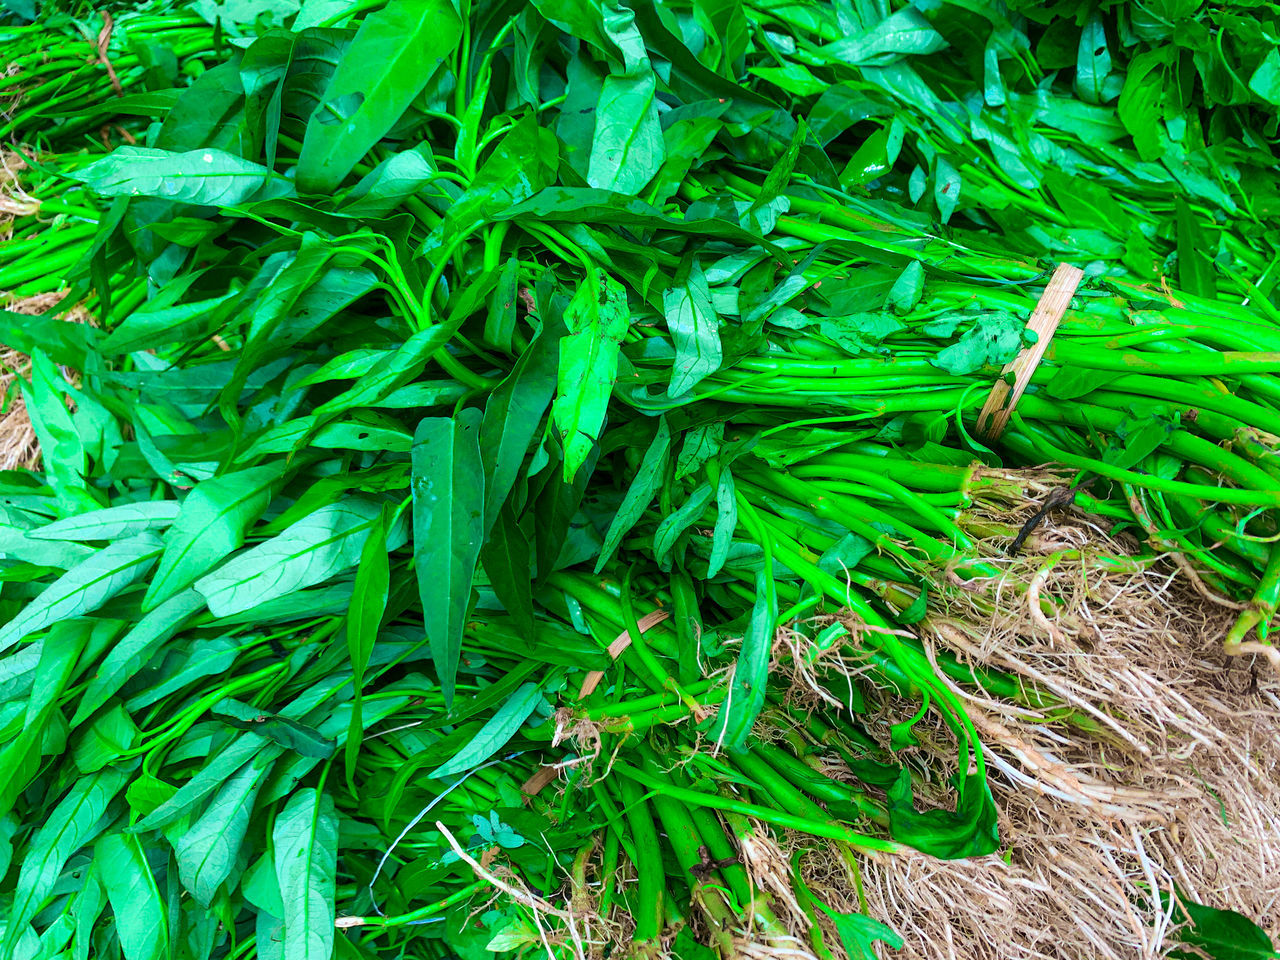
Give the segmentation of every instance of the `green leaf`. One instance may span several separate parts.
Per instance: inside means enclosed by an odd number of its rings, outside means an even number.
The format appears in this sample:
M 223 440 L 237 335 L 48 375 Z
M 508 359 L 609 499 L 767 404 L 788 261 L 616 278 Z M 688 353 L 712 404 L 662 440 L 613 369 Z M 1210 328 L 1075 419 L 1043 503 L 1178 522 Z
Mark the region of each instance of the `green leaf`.
M 124 354 L 187 339 L 196 339 L 209 334 L 223 322 L 224 316 L 230 313 L 238 296 L 234 290 L 224 295 L 196 301 L 170 305 L 159 299 L 144 304 L 119 323 L 103 341 L 100 349 L 106 354 Z
M 141 739 L 141 732 L 123 706 L 118 704 L 98 718 L 79 735 L 72 753 L 72 760 L 82 773 L 94 773 L 111 763 L 119 761 Z
M 564 315 L 570 333 L 561 340 L 556 400 L 553 405 L 553 419 L 563 439 L 565 451 L 563 468 L 565 479 L 571 481 L 588 458 L 603 429 L 608 401 L 617 377 L 620 345 L 631 321 L 625 288 L 611 277 L 599 277 L 599 289 L 589 282 L 580 285 Z
M 762 568 L 756 579 L 756 597 L 734 669 L 726 704 L 717 716 L 717 729 L 712 731 L 711 737 L 730 751 L 742 749 L 763 706 L 768 676 L 768 667 L 773 647 L 778 610 L 776 590 Z
M 913 309 L 920 300 L 924 289 L 924 270 L 920 261 L 912 261 L 902 272 L 891 288 L 887 298 L 887 305 L 899 313 L 906 313 Z
M 28 536 L 38 539 L 61 540 L 115 540 L 166 527 L 174 521 L 179 511 L 179 505 L 175 501 L 163 500 L 159 501 L 147 501 L 108 508 L 77 515 L 42 526 L 30 531 Z
M 1280 105 L 1280 51 L 1273 47 L 1262 60 L 1254 72 L 1249 82 L 1249 89 L 1271 105 Z
M 335 936 L 335 908 L 338 835 L 338 820 L 331 797 L 312 788 L 304 788 L 294 793 L 276 820 L 272 833 L 275 849 L 275 871 L 284 908 L 284 960 L 328 960 L 333 955 Z
M 13 814 L 7 814 L 0 818 L 0 876 L 6 876 L 12 863 L 13 847 L 13 838 L 21 826 L 18 820 Z
M 92 611 L 146 575 L 160 554 L 161 542 L 154 534 L 146 533 L 112 544 L 82 561 L 45 589 L 0 630 L 0 650 L 6 649 L 29 634 L 62 620 L 73 618 Z
M 292 525 L 279 535 L 235 557 L 210 574 L 197 581 L 194 587 L 205 597 L 211 612 L 218 617 L 229 616 L 321 582 L 356 565 L 380 509 L 378 505 L 362 499 L 349 499 L 322 508 Z
M 491 528 L 481 554 L 481 562 L 494 592 L 503 606 L 521 628 L 531 634 L 534 630 L 534 604 L 531 587 L 533 578 L 533 562 L 531 544 L 515 512 L 509 504 L 504 504 Z
M 343 214 L 369 219 L 384 217 L 396 211 L 408 198 L 413 196 L 437 177 L 438 172 L 431 152 L 424 146 L 398 152 L 374 168 L 349 191 L 341 207 Z
M 460 774 L 486 761 L 507 744 L 543 700 L 540 684 L 534 683 L 525 683 L 516 691 L 463 748 L 448 761 L 428 774 L 431 778 L 442 778 Z
M 205 574 L 244 542 L 245 534 L 269 504 L 273 488 L 279 482 L 285 464 L 274 463 L 227 474 L 198 483 L 183 502 L 178 518 L 165 536 L 164 552 L 143 601 L 143 611 L 151 611 Z
M 904 940 L 894 930 L 883 923 L 865 914 L 859 913 L 839 913 L 819 902 L 819 906 L 831 919 L 850 960 L 877 960 L 877 954 L 874 947 L 876 941 L 882 942 L 892 949 L 899 950 L 904 946 Z
M 314 28 L 327 21 L 344 14 L 356 15 L 360 8 L 350 0 L 302 0 L 300 10 L 291 27 L 295 32 Z
M 8 560 L 18 560 L 38 566 L 67 570 L 98 552 L 97 548 L 60 540 L 38 539 L 33 536 L 36 530 L 30 528 L 27 517 L 20 517 L 0 507 L 0 516 L 5 521 L 0 523 L 0 551 Z
M 214 704 L 210 712 L 213 717 L 238 729 L 252 731 L 303 757 L 326 759 L 334 754 L 335 743 L 321 734 L 315 728 L 286 717 L 227 698 Z
M 1009 312 L 994 311 L 977 316 L 958 342 L 941 350 L 929 362 L 955 376 L 964 376 L 991 365 L 999 366 L 1013 359 L 1022 348 L 1025 322 Z M 935 321 L 923 327 L 925 334 L 935 334 L 931 327 L 944 321 Z
M 723 358 L 718 319 L 713 306 L 711 292 L 704 273 L 696 258 L 688 257 L 682 262 L 672 285 L 663 295 L 663 309 L 676 351 L 668 393 L 673 398 L 685 395 L 702 380 L 719 369 Z
M 126 146 L 76 172 L 73 176 L 103 197 L 140 196 L 154 197 L 207 206 L 232 206 L 251 200 L 286 196 L 293 193 L 292 183 L 261 165 L 218 149 L 200 149 L 180 153 L 142 147 Z
M 915 810 L 912 801 L 913 788 L 909 771 L 903 767 L 896 782 L 888 789 L 889 832 L 893 839 L 903 842 L 928 855 L 942 859 L 959 859 L 989 854 L 997 848 L 999 841 L 996 822 L 996 809 L 986 779 L 973 773 L 953 777 L 958 786 L 959 799 L 954 812 L 944 809 Z
M 1045 388 L 1047 395 L 1058 399 L 1072 400 L 1081 398 L 1096 390 L 1102 389 L 1126 374 L 1121 371 L 1106 371 L 1094 370 L 1082 367 L 1067 366 L 1058 369 Z
M 1264 930 L 1248 918 L 1234 911 L 1211 908 L 1181 896 L 1177 901 L 1174 914 L 1175 921 L 1189 924 L 1178 931 L 1180 941 L 1198 949 L 1185 951 L 1176 949 L 1167 956 L 1184 960 L 1206 956 L 1215 960 L 1274 960 L 1280 954 Z M 1169 896 L 1161 889 L 1161 900 L 1167 910 Z
M 713 532 L 712 548 L 708 560 L 708 571 L 706 577 L 709 581 L 719 573 L 728 557 L 734 533 L 738 524 L 738 511 L 736 497 L 736 489 L 732 474 L 728 467 L 721 468 L 716 491 L 717 517 Z
M 654 536 L 653 557 L 660 564 L 665 564 L 680 535 L 699 519 L 712 498 L 712 487 L 708 484 L 702 484 L 692 492 L 682 505 L 662 520 Z
M 1182 196 L 1175 198 L 1177 250 L 1178 282 L 1180 288 L 1193 295 L 1212 298 L 1218 295 L 1214 267 L 1209 255 L 1211 249 L 1205 235 L 1190 206 Z
M 637 523 L 663 484 L 669 463 L 671 441 L 670 430 L 665 417 L 660 417 L 658 423 L 657 430 L 634 475 L 621 504 L 611 521 L 598 557 L 595 570 L 598 574 L 602 570 L 621 542 L 626 533 Z
M 842 580 L 847 580 L 849 571 L 853 569 L 869 554 L 875 549 L 871 541 L 854 532 L 848 532 L 822 553 L 818 561 L 819 568 Z
M 22 386 L 26 410 L 41 449 L 48 481 L 67 513 L 80 513 L 100 506 L 88 489 L 84 478 L 88 469 L 88 452 L 63 397 L 76 395 L 49 357 L 39 348 L 31 354 L 32 366 L 30 383 Z
M 130 832 L 140 833 L 164 827 L 191 811 L 203 800 L 211 795 L 240 768 L 255 758 L 259 766 L 270 763 L 283 752 L 282 748 L 255 734 L 243 734 L 226 747 L 204 761 L 196 772 L 170 797 L 154 809 L 139 823 L 132 828 Z
M 274 760 L 268 754 L 261 754 L 233 774 L 222 786 L 202 815 L 188 828 L 177 835 L 174 845 L 179 877 L 196 902 L 207 909 L 222 885 L 230 876 L 246 834 L 254 803 Z
M 314 412 L 317 417 L 334 417 L 352 408 L 375 405 L 417 377 L 434 354 L 445 346 L 457 331 L 458 322 L 448 322 L 417 331 L 395 349 L 383 356 L 347 390 L 317 407 Z M 432 405 L 420 402 L 415 405 Z
M 481 412 L 470 407 L 453 418 L 424 418 L 417 427 L 412 451 L 413 477 L 412 481 L 414 546 L 417 579 L 425 627 L 446 704 L 451 704 L 461 649 L 463 627 L 471 599 L 471 586 L 484 536 L 484 483 L 478 442 Z
M 880 343 L 888 337 L 906 329 L 905 325 L 889 312 L 860 313 L 822 319 L 819 325 L 819 334 L 830 339 L 852 354 L 885 352 Z
M 346 626 L 348 653 L 352 668 L 354 697 L 344 759 L 348 784 L 353 795 L 357 795 L 353 780 L 363 729 L 362 703 L 365 672 L 385 614 L 390 585 L 390 565 L 387 547 L 388 514 L 385 509 L 364 544 L 355 577 Z
M 64 934 L 74 924 L 72 960 L 89 960 L 92 937 L 95 929 L 101 929 L 99 919 L 107 904 L 106 892 L 101 880 L 101 869 L 96 862 L 91 862 L 83 871 L 79 889 L 69 905 L 70 910 L 62 915 L 50 927 L 42 938 L 42 942 L 60 927 Z
M 128 772 L 119 768 L 108 768 L 75 781 L 67 794 L 43 821 L 26 848 L 6 919 L 4 937 L 0 944 L 0 955 L 14 956 L 14 947 L 29 923 L 44 906 L 70 856 L 91 841 L 105 825 L 102 819 L 110 802 L 120 791 L 128 780 Z
M 700 470 L 707 461 L 718 452 L 723 441 L 725 426 L 724 421 L 716 421 L 694 428 L 686 433 L 676 463 L 675 479 L 679 480 Z
M 718 954 L 710 948 L 698 942 L 691 930 L 687 926 L 682 928 L 673 941 L 670 948 L 672 957 L 682 960 L 716 960 Z
M 453 5 L 445 0 L 392 0 L 386 6 L 366 15 L 307 125 L 298 164 L 298 184 L 303 191 L 320 194 L 331 193 L 363 157 L 395 125 L 458 44 L 462 34 L 462 23 Z
M 1167 441 L 1178 426 L 1174 419 L 1158 416 L 1125 417 L 1116 425 L 1114 439 L 1106 444 L 1101 456 L 1102 461 L 1127 469 L 1133 467 Z
M 1105 26 L 1098 12 L 1093 12 L 1085 23 L 1079 44 L 1076 67 L 1075 88 L 1081 99 L 1088 103 L 1098 104 L 1108 99 L 1107 82 L 1112 62 L 1107 43 Z
M 177 788 L 145 772 L 130 784 L 126 791 L 126 799 L 132 811 L 139 817 L 146 817 L 176 794 Z
M 267 854 L 263 854 L 246 870 L 239 886 L 247 902 L 262 911 L 281 918 L 284 913 L 284 904 L 272 858 Z
M 137 836 L 111 833 L 100 838 L 94 847 L 100 876 L 116 919 L 116 928 L 126 960 L 165 960 L 169 955 L 167 909 Z
M 737 223 L 715 216 L 693 216 L 682 218 L 670 216 L 640 199 L 598 189 L 575 187 L 553 186 L 495 216 L 496 220 L 524 220 L 589 224 L 606 223 L 635 230 L 666 230 L 693 235 L 704 239 L 717 238 L 749 246 L 760 243 L 770 254 L 783 260 L 785 252 Z
M 278 25 L 299 10 L 299 0 L 195 0 L 194 9 L 210 23 L 221 22 L 225 27 Z
M 853 66 L 869 65 L 880 66 L 892 63 L 904 55 L 933 53 L 948 46 L 944 38 L 933 29 L 918 10 L 909 7 L 896 12 L 861 32 L 826 45 L 820 51 L 824 57 Z
M 186 590 L 166 601 L 140 618 L 124 636 L 114 643 L 88 682 L 71 723 L 76 727 L 118 692 L 128 680 L 142 669 L 161 646 L 177 633 L 186 621 L 205 606 L 204 598 L 194 590 Z
M 612 72 L 604 81 L 594 112 L 595 126 L 588 163 L 587 180 L 590 185 L 626 195 L 636 195 L 648 184 L 665 159 L 665 144 L 657 113 L 656 79 L 647 54 L 644 41 L 635 25 L 633 12 L 617 3 L 602 5 L 605 30 L 623 56 L 624 70 Z
M 935 162 L 934 173 L 934 199 L 939 212 L 939 219 L 942 224 L 947 224 L 959 201 L 963 184 L 962 178 L 957 170 L 946 158 L 939 156 Z
M 485 529 L 493 524 L 517 479 L 528 451 L 555 392 L 559 337 L 564 330 L 553 330 L 549 323 L 522 354 L 510 373 L 489 396 L 480 428 L 479 443 L 485 478 Z
M 1164 72 L 1168 67 L 1170 56 L 1168 51 L 1157 49 L 1141 52 L 1130 62 L 1117 106 L 1117 115 L 1132 137 L 1139 157 L 1147 161 L 1158 159 L 1163 152 L 1161 104 L 1163 98 Z
M 478 171 L 461 197 L 449 205 L 448 220 L 459 228 L 466 228 L 527 199 L 537 192 L 553 184 L 559 164 L 559 148 L 556 136 L 549 130 L 539 126 L 534 116 L 526 115 L 503 137 Z
M 52 624 L 40 647 L 40 654 L 32 679 L 31 692 L 24 712 L 20 712 L 21 726 L 17 736 L 0 750 L 0 813 L 7 813 L 14 808 L 16 800 L 37 775 L 40 758 L 47 750 L 46 733 L 55 733 L 56 751 L 64 747 L 65 735 L 58 736 L 57 730 L 64 726 L 62 713 L 56 709 L 60 697 L 72 678 L 76 665 L 86 653 L 92 657 L 115 635 L 118 622 L 69 619 Z

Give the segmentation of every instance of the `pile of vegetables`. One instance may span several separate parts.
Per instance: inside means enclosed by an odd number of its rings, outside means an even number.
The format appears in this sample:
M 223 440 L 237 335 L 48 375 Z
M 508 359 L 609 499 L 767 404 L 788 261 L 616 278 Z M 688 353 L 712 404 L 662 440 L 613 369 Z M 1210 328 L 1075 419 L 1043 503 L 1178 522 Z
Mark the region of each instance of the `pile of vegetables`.
M 1256 60 L 1245 100 L 1204 61 L 1161 52 L 1217 12 L 1167 11 L 1170 26 L 1135 23 L 1125 9 L 1082 14 L 940 4 L 550 4 L 236 0 L 116 17 L 115 100 L 59 15 L 11 28 L 24 98 L 4 135 L 29 129 L 23 189 L 38 202 L 0 249 L 0 288 L 25 296 L 71 287 L 98 325 L 0 313 L 0 342 L 32 357 L 23 397 L 44 454 L 44 471 L 0 473 L 0 955 L 18 957 L 478 957 L 496 954 L 858 957 L 901 938 L 867 911 L 858 879 L 869 855 L 986 856 L 1000 847 L 985 748 L 956 687 L 1025 707 L 1074 738 L 1104 737 L 1106 712 L 924 640 L 959 615 L 995 616 L 1010 590 L 1047 622 L 1059 601 L 1005 577 L 1005 558 L 1036 533 L 1025 507 L 1073 506 L 1134 537 L 1134 550 L 1057 551 L 1046 560 L 1134 573 L 1167 562 L 1233 616 L 1225 651 L 1278 660 L 1269 631 L 1279 597 L 1280 317 L 1272 300 L 1274 156 L 1252 110 L 1272 96 L 1274 50 L 1215 26 Z M 1005 433 L 993 439 L 975 421 L 1002 368 L 1031 342 L 1026 321 L 1061 257 L 1089 268 Z M 849 870 L 861 910 L 836 909 L 802 881 L 802 861 L 820 846 Z M 85 135 L 122 115 L 134 141 L 105 152 Z M 1195 938 L 1244 919 L 1196 906 Z

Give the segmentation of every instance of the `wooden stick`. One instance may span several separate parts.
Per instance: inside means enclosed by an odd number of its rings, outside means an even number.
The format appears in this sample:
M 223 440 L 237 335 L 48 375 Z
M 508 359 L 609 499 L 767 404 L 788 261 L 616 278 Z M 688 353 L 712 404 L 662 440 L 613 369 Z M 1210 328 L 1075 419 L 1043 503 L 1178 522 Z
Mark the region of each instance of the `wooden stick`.
M 1037 335 L 1036 341 L 1024 349 L 1003 368 L 1000 379 L 995 383 L 978 417 L 977 428 L 979 434 L 990 440 L 997 440 L 1005 429 L 1016 405 L 1027 386 L 1043 356 L 1084 275 L 1081 269 L 1063 263 L 1058 265 L 1027 323 L 1027 328 Z M 1015 377 L 1012 389 L 1005 380 L 1011 372 Z

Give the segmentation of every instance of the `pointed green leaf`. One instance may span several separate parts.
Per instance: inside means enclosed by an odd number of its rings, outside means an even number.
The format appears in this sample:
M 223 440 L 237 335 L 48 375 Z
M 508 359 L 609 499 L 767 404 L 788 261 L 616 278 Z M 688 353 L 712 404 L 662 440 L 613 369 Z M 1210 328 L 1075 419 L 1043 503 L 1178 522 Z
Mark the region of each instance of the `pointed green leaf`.
M 164 827 L 191 811 L 203 800 L 215 792 L 237 770 L 260 753 L 271 760 L 283 753 L 282 748 L 255 734 L 246 733 L 205 761 L 193 775 L 171 796 L 164 800 L 129 831 L 140 833 Z
M 211 612 L 218 617 L 229 616 L 321 582 L 356 565 L 380 509 L 378 505 L 363 499 L 349 499 L 322 508 L 292 525 L 279 535 L 235 557 L 210 574 L 197 581 L 195 587 L 206 598 Z
M 116 919 L 116 928 L 126 960 L 165 960 L 169 955 L 167 910 L 154 877 L 137 837 L 112 832 L 100 838 L 95 847 L 100 880 L 103 884 Z
M 13 949 L 32 918 L 42 909 L 70 856 L 93 839 L 104 825 L 102 818 L 110 802 L 124 786 L 128 778 L 126 771 L 118 768 L 108 768 L 98 773 L 78 779 L 48 817 L 42 822 L 25 851 L 7 915 L 3 941 L 0 941 L 0 956 L 14 956 Z
M 166 527 L 178 516 L 179 504 L 171 500 L 143 502 L 112 507 L 77 515 L 45 525 L 30 531 L 29 536 L 38 539 L 61 540 L 115 540 Z
M 481 553 L 481 562 L 491 586 L 501 603 L 520 628 L 532 634 L 534 630 L 534 604 L 531 587 L 533 576 L 533 561 L 531 545 L 510 503 L 503 505 L 490 531 Z
M 245 765 L 224 783 L 201 817 L 179 834 L 174 845 L 179 875 L 183 885 L 201 906 L 208 908 L 219 888 L 230 875 L 246 833 L 254 803 L 274 760 L 269 754 L 261 754 Z
M 307 125 L 298 166 L 298 184 L 303 190 L 323 194 L 332 192 L 367 152 L 397 123 L 446 58 L 455 50 L 462 35 L 462 23 L 453 5 L 445 0 L 392 0 L 386 6 L 366 15 Z
M 177 152 L 125 145 L 77 172 L 74 177 L 103 197 L 133 196 L 156 197 L 206 206 L 231 206 L 251 200 L 285 196 L 293 193 L 293 185 L 287 178 L 269 171 L 266 167 L 222 150 L 212 148 Z
M 160 554 L 161 542 L 154 534 L 146 533 L 132 538 L 114 543 L 77 564 L 43 591 L 0 630 L 0 650 L 6 649 L 27 635 L 59 621 L 79 616 L 92 611 L 146 575 Z
M 664 293 L 663 308 L 676 351 L 668 394 L 672 398 L 687 394 L 702 380 L 719 369 L 723 358 L 719 330 L 719 320 L 713 307 L 710 289 L 701 267 L 696 259 L 689 258 L 682 264 L 675 278 L 675 284 Z
M 700 484 L 681 506 L 662 520 L 655 534 L 654 541 L 654 558 L 661 564 L 666 564 L 670 554 L 681 534 L 699 519 L 712 498 L 712 490 L 710 484 Z
M 227 474 L 200 482 L 187 496 L 176 521 L 164 537 L 164 552 L 143 601 L 143 610 L 151 611 L 202 576 L 243 543 L 246 532 L 261 515 L 270 501 L 272 489 L 284 471 L 283 463 L 274 463 Z
M 638 521 L 661 487 L 666 477 L 671 443 L 670 431 L 665 417 L 660 417 L 656 435 L 647 450 L 607 531 L 595 569 L 597 573 L 602 570 L 621 542 L 622 538 Z
M 471 587 L 483 539 L 484 501 L 485 493 L 478 439 L 481 420 L 481 411 L 469 407 L 454 418 L 425 418 L 417 426 L 412 451 L 413 476 L 412 483 L 414 546 L 417 580 L 427 635 L 446 703 L 451 703 L 461 649 L 462 633 L 471 597 Z
M 1188 923 L 1178 933 L 1180 942 L 1190 945 L 1192 950 L 1174 950 L 1167 955 L 1178 960 L 1187 960 L 1207 956 L 1215 960 L 1272 960 L 1279 955 L 1271 939 L 1263 929 L 1247 917 L 1234 911 L 1212 908 L 1181 895 L 1174 912 L 1175 921 Z M 1165 891 L 1159 891 L 1162 904 L 1167 908 L 1170 897 Z
M 566 480 L 573 479 L 597 443 L 604 425 L 607 406 L 617 376 L 620 346 L 630 321 L 625 289 L 614 279 L 602 276 L 599 290 L 588 283 L 580 285 L 565 313 L 569 334 L 560 341 L 560 360 L 557 383 L 557 396 L 553 406 L 553 419 L 563 439 L 565 451 L 563 468 Z
M 768 676 L 768 666 L 773 646 L 778 611 L 776 594 L 772 582 L 761 569 L 756 578 L 756 597 L 732 677 L 729 696 L 717 719 L 717 728 L 712 736 L 730 750 L 737 750 L 744 744 L 763 705 Z
M 171 638 L 191 616 L 205 607 L 204 597 L 194 590 L 187 590 L 166 601 L 139 619 L 126 634 L 113 644 L 91 678 L 81 697 L 71 725 L 78 726 L 120 690 L 128 680 L 142 669 L 165 642 Z
M 284 907 L 284 960 L 328 960 L 333 955 L 335 936 L 335 907 L 338 834 L 338 820 L 331 797 L 306 787 L 294 793 L 276 820 L 272 833 L 275 849 L 275 870 Z
M 486 479 L 485 527 L 492 524 L 516 481 L 528 450 L 555 391 L 559 336 L 564 331 L 545 328 L 521 355 L 512 371 L 493 392 L 487 401 L 480 429 L 480 449 Z
M 349 658 L 352 666 L 354 699 L 344 758 L 348 785 L 353 795 L 358 795 L 353 780 L 363 728 L 362 705 L 364 675 L 386 610 L 390 583 L 390 571 L 386 537 L 388 518 L 385 508 L 364 545 L 355 577 L 346 626 Z
M 428 774 L 431 778 L 441 778 L 457 775 L 486 761 L 506 745 L 543 700 L 540 686 L 535 683 L 524 683 L 484 725 L 469 742 L 448 761 Z
M 719 573 L 727 559 L 732 540 L 738 521 L 736 490 L 732 474 L 728 467 L 723 467 L 718 480 L 716 493 L 717 507 L 717 518 L 713 531 L 713 541 L 708 563 L 707 579 L 711 579 Z

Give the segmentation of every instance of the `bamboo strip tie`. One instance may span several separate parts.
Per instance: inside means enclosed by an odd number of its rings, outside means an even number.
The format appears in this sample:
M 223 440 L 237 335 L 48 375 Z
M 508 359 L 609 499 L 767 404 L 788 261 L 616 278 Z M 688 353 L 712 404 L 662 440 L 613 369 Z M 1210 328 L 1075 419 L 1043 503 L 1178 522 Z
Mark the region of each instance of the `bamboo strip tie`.
M 650 612 L 641 618 L 636 625 L 642 634 L 658 624 L 668 619 L 670 615 L 667 611 L 659 609 Z M 604 671 L 592 671 L 585 676 L 578 694 L 580 700 L 588 696 L 593 692 L 604 677 Z M 628 631 L 623 631 L 607 648 L 610 657 L 615 660 L 632 643 L 632 637 Z
M 1083 271 L 1076 267 L 1063 263 L 1058 266 L 1040 298 L 1027 323 L 1027 329 L 1035 333 L 1036 339 L 1003 368 L 1000 378 L 994 385 L 978 417 L 977 428 L 979 434 L 992 441 L 997 440 L 1004 431 L 1017 403 L 1025 390 L 1041 360 L 1084 275 Z M 1011 388 L 1007 378 L 1012 372 L 1015 382 Z

